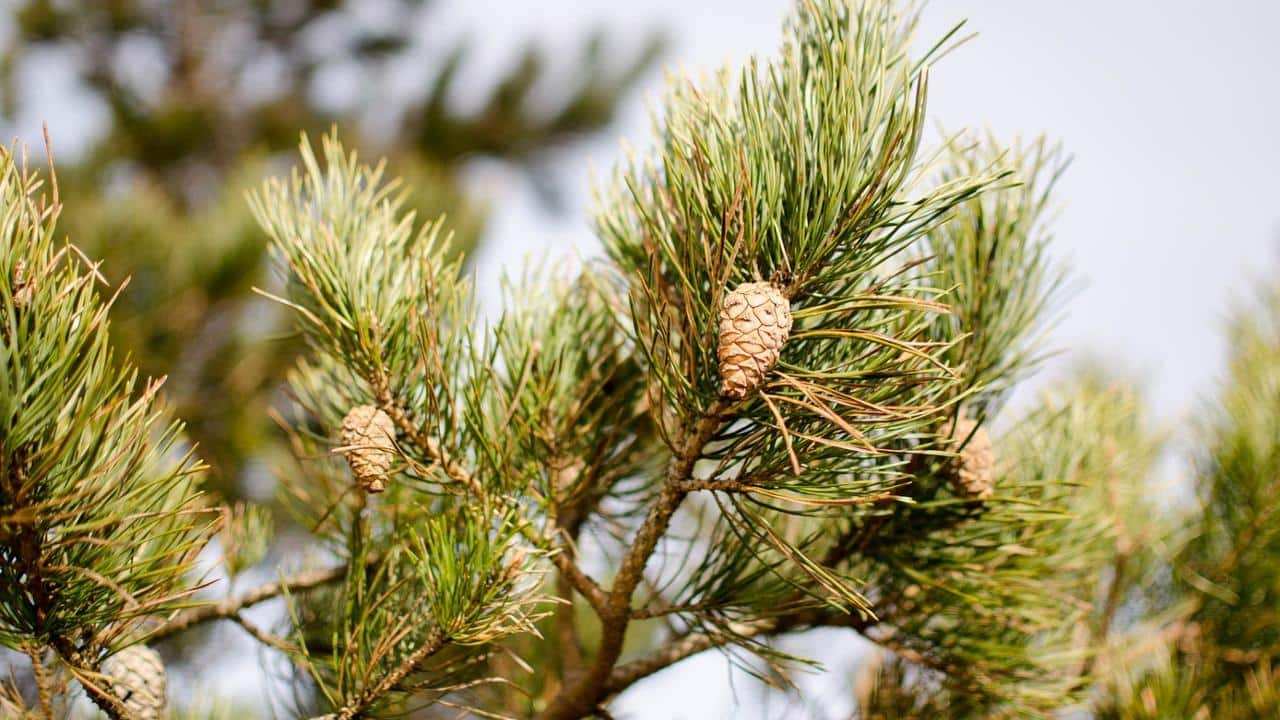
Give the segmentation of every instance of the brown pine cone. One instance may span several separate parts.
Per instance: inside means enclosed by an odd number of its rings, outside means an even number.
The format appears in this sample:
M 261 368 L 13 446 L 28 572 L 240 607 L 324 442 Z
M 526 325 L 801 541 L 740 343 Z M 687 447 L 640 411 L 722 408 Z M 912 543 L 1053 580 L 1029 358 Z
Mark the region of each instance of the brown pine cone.
M 952 447 L 959 454 L 950 462 L 949 473 L 952 486 L 957 495 L 971 499 L 988 500 L 994 493 L 996 462 L 994 446 L 985 428 L 978 426 L 976 421 L 962 415 L 954 425 L 950 420 L 942 429 L 943 436 L 951 438 Z
M 793 323 L 789 302 L 777 286 L 768 282 L 753 282 L 740 285 L 723 298 L 719 319 L 719 341 L 718 354 L 722 396 L 739 400 L 762 384 L 766 375 L 776 364 L 782 347 L 788 338 Z
M 25 261 L 19 259 L 13 268 L 12 285 L 13 294 L 12 298 L 15 308 L 23 308 L 31 302 L 35 290 L 33 279 L 28 276 L 27 267 Z
M 103 662 L 101 670 L 111 681 L 110 690 L 121 701 L 132 717 L 142 720 L 159 720 L 166 715 L 166 673 L 161 658 L 156 651 L 143 644 L 137 644 L 121 650 Z
M 368 493 L 378 493 L 383 491 L 394 456 L 394 422 L 385 412 L 373 406 L 363 405 L 351 409 L 341 423 L 341 433 L 342 451 L 359 485 Z

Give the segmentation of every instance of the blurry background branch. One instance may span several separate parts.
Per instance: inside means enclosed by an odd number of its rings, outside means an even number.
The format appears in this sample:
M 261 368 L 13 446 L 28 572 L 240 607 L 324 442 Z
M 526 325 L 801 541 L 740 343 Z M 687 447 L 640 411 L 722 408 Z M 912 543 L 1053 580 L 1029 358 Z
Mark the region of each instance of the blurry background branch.
M 273 519 L 279 536 L 262 527 L 238 536 L 281 539 L 227 567 L 231 576 L 303 551 L 308 543 L 276 502 L 271 470 L 291 457 L 284 435 L 273 418 L 288 406 L 283 380 L 301 348 L 280 308 L 250 291 L 275 285 L 267 270 L 266 245 L 244 202 L 245 193 L 276 167 L 276 153 L 294 148 L 300 132 L 317 132 L 338 123 L 347 142 L 388 154 L 411 192 L 407 203 L 425 218 L 449 211 L 450 254 L 469 258 L 483 237 L 488 208 L 465 187 L 463 176 L 474 159 L 492 157 L 534 174 L 558 150 L 610 125 L 618 106 L 663 51 L 663 36 L 653 31 L 627 36 L 628 52 L 616 52 L 617 34 L 598 29 L 580 41 L 575 63 L 552 62 L 546 50 L 529 40 L 516 61 L 486 88 L 458 87 L 469 63 L 471 43 L 465 36 L 430 38 L 451 48 L 424 60 L 423 28 L 431 27 L 438 3 L 410 0 L 384 2 L 370 15 L 368 2 L 333 0 L 19 0 L 4 5 L 10 30 L 0 51 L 0 120 L 11 126 L 24 110 L 20 77 L 42 77 L 41 65 L 52 52 L 69 56 L 80 86 L 108 111 L 106 132 L 79 156 L 59 155 L 61 195 L 69 198 L 59 228 L 100 265 L 113 287 L 129 278 L 129 290 L 112 306 L 110 332 L 119 356 L 130 356 L 143 376 L 168 376 L 165 399 L 210 467 L 206 485 L 227 503 L 250 497 Z M 175 672 L 208 649 L 199 632 L 163 646 Z M 409 67 L 418 87 L 401 101 L 388 102 L 374 96 Z M 334 97 L 334 75 L 354 75 L 354 96 Z M 164 636 L 208 615 L 190 611 L 165 626 Z M 534 185 L 554 206 L 555 188 L 539 175 Z
M 264 244 L 243 203 L 244 193 L 270 169 L 272 154 L 294 147 L 300 131 L 319 132 L 338 122 L 349 141 L 393 156 L 395 173 L 409 180 L 411 205 L 427 218 L 449 210 L 454 252 L 468 256 L 482 236 L 487 209 L 467 197 L 458 175 L 473 157 L 493 157 L 531 169 L 551 150 L 608 126 L 618 105 L 662 51 L 662 36 L 653 32 L 626 57 L 603 51 L 617 40 L 600 29 L 582 43 L 580 63 L 550 71 L 544 51 L 530 41 L 513 67 L 497 78 L 476 110 L 459 106 L 456 79 L 467 63 L 469 42 L 459 37 L 442 63 L 423 63 L 418 29 L 428 25 L 435 2 L 393 0 L 370 16 L 362 3 L 336 0 L 20 0 L 10 6 L 14 31 L 0 56 L 5 118 L 11 123 L 19 109 L 18 75 L 50 48 L 71 51 L 81 82 L 109 109 L 109 131 L 74 164 L 61 157 L 63 193 L 78 197 L 62 219 L 64 228 L 91 257 L 102 260 L 112 282 L 132 277 L 132 290 L 114 310 L 114 339 L 150 376 L 170 375 L 169 395 L 211 466 L 214 486 L 231 500 L 243 495 L 248 479 L 281 450 L 267 411 L 296 350 L 274 308 L 245 291 L 265 283 Z M 404 103 L 388 102 L 370 95 L 404 64 L 413 63 L 421 88 Z M 327 86 L 336 68 L 355 73 L 358 92 L 368 94 L 335 105 Z M 379 109 L 376 123 L 361 112 L 369 102 Z

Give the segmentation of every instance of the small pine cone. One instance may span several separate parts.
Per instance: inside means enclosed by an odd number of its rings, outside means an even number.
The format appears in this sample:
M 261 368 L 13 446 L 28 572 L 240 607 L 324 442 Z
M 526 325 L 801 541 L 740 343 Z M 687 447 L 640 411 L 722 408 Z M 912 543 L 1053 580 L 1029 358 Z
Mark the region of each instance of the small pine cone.
M 394 438 L 395 428 L 392 419 L 383 411 L 373 406 L 361 405 L 352 409 L 343 420 L 341 426 L 341 440 L 344 454 L 358 483 L 367 493 L 378 493 L 384 490 L 388 473 L 394 457 Z
M 789 302 L 776 285 L 768 282 L 753 282 L 740 285 L 724 296 L 719 317 L 719 341 L 718 354 L 722 396 L 739 400 L 759 386 L 775 364 L 792 328 L 792 317 Z
M 26 263 L 22 260 L 18 260 L 14 267 L 12 279 L 13 305 L 17 308 L 23 308 L 31 302 L 35 290 L 32 278 L 28 277 Z
M 950 438 L 958 452 L 949 469 L 950 480 L 954 490 L 960 496 L 978 500 L 987 500 L 993 495 L 995 478 L 995 453 L 993 443 L 985 428 L 977 426 L 977 422 L 962 415 L 954 425 L 949 421 L 942 429 L 943 435 Z
M 142 720 L 159 720 L 166 715 L 166 675 L 164 666 L 158 653 L 146 645 L 138 644 L 119 651 L 104 662 L 101 669 L 110 680 L 110 691 L 120 699 L 132 717 Z

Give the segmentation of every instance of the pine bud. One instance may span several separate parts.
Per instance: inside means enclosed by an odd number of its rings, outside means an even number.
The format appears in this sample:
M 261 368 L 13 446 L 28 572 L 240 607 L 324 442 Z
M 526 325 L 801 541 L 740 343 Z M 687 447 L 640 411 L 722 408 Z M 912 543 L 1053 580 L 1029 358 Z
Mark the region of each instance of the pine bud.
M 112 693 L 120 699 L 130 716 L 142 720 L 159 720 L 166 715 L 166 674 L 161 658 L 156 651 L 143 644 L 137 644 L 124 649 L 107 659 L 102 666 L 102 671 L 110 680 Z
M 342 421 L 341 434 L 342 450 L 359 485 L 368 493 L 378 493 L 384 490 L 387 477 L 394 455 L 394 423 L 386 413 L 374 406 L 362 405 L 352 409 Z
M 774 284 L 766 282 L 743 283 L 724 297 L 719 317 L 719 341 L 718 354 L 722 396 L 740 399 L 762 384 L 766 375 L 776 364 L 782 347 L 792 329 L 792 318 L 789 301 Z
M 12 285 L 12 300 L 15 308 L 22 308 L 30 303 L 34 294 L 34 283 L 28 275 L 25 261 L 19 259 L 13 268 Z
M 986 500 L 993 496 L 995 477 L 995 453 L 992 441 L 985 428 L 978 426 L 976 421 L 962 415 L 954 425 L 950 420 L 942 429 L 943 436 L 951 439 L 951 444 L 959 455 L 950 463 L 949 474 L 952 486 L 957 495 L 971 499 Z

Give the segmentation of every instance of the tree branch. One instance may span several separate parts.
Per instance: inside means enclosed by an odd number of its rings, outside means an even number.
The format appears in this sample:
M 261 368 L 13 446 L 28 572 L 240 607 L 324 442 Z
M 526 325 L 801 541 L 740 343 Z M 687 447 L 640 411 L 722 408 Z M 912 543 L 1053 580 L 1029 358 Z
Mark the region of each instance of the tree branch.
M 608 596 L 596 581 L 584 572 L 574 561 L 567 548 L 562 547 L 550 557 L 561 575 L 578 593 L 583 595 L 598 612 L 603 611 L 608 603 Z
M 246 618 L 239 612 L 227 618 L 237 624 L 248 634 L 263 644 L 288 654 L 296 652 L 297 648 L 282 638 L 268 632 Z
M 714 648 L 718 648 L 744 638 L 748 639 L 806 630 L 818 627 L 846 627 L 862 632 L 877 622 L 869 617 L 836 612 L 823 608 L 806 608 L 772 618 L 748 623 L 739 623 L 729 627 L 729 632 L 692 634 L 678 639 L 644 657 L 616 667 L 609 676 L 606 686 L 606 695 L 615 695 L 625 690 L 638 681 L 692 656 Z
M 151 633 L 149 641 L 161 640 L 201 623 L 217 620 L 235 620 L 237 615 L 250 606 L 275 598 L 284 594 L 307 590 L 342 580 L 350 570 L 348 564 L 336 567 L 302 572 L 283 580 L 267 583 L 235 597 L 229 597 L 213 604 L 194 607 L 177 615 Z M 378 558 L 369 558 L 367 564 L 374 564 Z
M 632 596 L 643 575 L 644 568 L 660 540 L 668 530 L 671 518 L 687 495 L 682 486 L 691 476 L 693 468 L 707 444 L 717 433 L 733 403 L 724 399 L 717 399 L 704 412 L 686 435 L 667 467 L 662 489 L 641 525 L 630 549 L 622 561 L 604 607 L 599 611 L 602 627 L 600 646 L 589 669 L 573 683 L 565 686 L 541 715 L 542 720 L 571 720 L 591 714 L 607 694 L 607 682 L 621 652 L 630 617 Z
M 390 416 L 400 430 L 434 462 L 440 466 L 448 478 L 465 487 L 479 498 L 484 496 L 483 490 L 472 474 L 451 457 L 439 441 L 425 433 L 413 420 L 405 409 L 399 405 L 391 394 L 385 379 L 375 378 L 374 387 L 377 402 L 380 408 Z
M 112 720 L 135 720 L 122 701 L 107 689 L 100 686 L 96 680 L 103 676 L 90 666 L 96 664 L 88 662 L 81 652 L 64 638 L 54 638 L 53 647 L 83 688 L 90 700 Z
M 44 649 L 33 644 L 25 647 L 25 651 L 31 662 L 33 677 L 35 682 L 39 704 L 43 717 L 47 720 L 53 720 L 52 691 L 49 675 L 44 665 Z
M 391 690 L 423 662 L 444 648 L 447 641 L 445 634 L 437 628 L 430 633 L 421 646 L 384 677 L 377 684 L 361 693 L 358 697 L 335 714 L 325 715 L 320 718 L 339 720 L 350 720 L 360 714 L 379 698 Z

